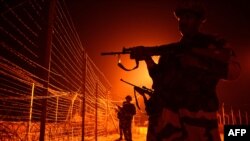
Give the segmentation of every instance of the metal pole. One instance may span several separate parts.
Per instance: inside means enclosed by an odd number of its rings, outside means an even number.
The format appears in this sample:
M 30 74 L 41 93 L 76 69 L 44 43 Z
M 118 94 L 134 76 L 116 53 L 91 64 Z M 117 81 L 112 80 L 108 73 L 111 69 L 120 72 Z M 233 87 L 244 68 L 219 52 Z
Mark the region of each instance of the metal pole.
M 222 117 L 223 125 L 225 125 L 225 116 L 224 107 L 224 103 L 222 103 Z
M 240 110 L 238 111 L 239 117 L 239 124 L 242 125 L 242 121 L 241 114 Z
M 95 118 L 95 141 L 97 141 L 98 131 L 98 120 L 97 122 L 98 114 L 98 81 L 96 84 L 96 100 L 95 109 L 96 113 Z
M 31 97 L 30 106 L 30 112 L 29 116 L 28 129 L 27 135 L 28 137 L 28 141 L 30 141 L 31 140 L 30 135 L 31 124 L 32 116 L 33 103 L 34 93 L 34 88 L 35 86 L 33 82 L 32 85 Z
M 108 116 L 109 116 L 108 112 L 109 108 L 108 110 L 109 104 L 109 91 L 107 91 L 107 102 L 106 106 L 107 104 L 106 111 L 106 138 L 108 134 Z
M 249 113 L 245 112 L 246 121 L 246 125 L 248 125 L 248 114 Z
M 59 100 L 59 96 L 55 97 L 57 98 L 56 107 L 56 116 L 55 119 L 56 117 L 55 121 L 57 124 L 58 114 L 58 106 Z
M 41 65 L 46 69 L 41 69 L 41 76 L 40 76 L 43 81 L 42 80 L 43 87 L 44 85 L 43 94 L 45 96 L 49 95 L 48 94 L 49 77 L 51 53 L 52 43 L 52 38 L 53 24 L 56 10 L 56 6 L 57 0 L 47 0 L 45 1 L 44 14 L 45 18 L 44 16 L 45 21 L 42 23 L 41 38 L 40 36 L 41 41 L 40 45 L 41 51 Z M 45 131 L 46 127 L 45 126 L 46 122 L 47 108 L 47 100 L 46 98 L 42 100 L 42 107 L 41 116 L 40 135 L 39 139 L 40 141 L 44 141 L 45 139 Z
M 58 110 L 59 100 L 59 96 L 57 96 L 56 99 L 57 100 L 56 103 L 56 113 L 55 117 L 56 131 L 56 135 L 58 131 L 58 124 L 57 126 L 58 116 Z
M 231 108 L 231 112 L 232 124 L 233 126 L 235 124 L 234 120 L 234 116 L 232 106 Z
M 218 112 L 217 117 L 219 120 L 219 124 L 222 124 L 221 117 L 221 116 Z
M 84 124 L 85 126 L 85 100 L 86 94 L 85 96 L 86 86 L 86 74 L 87 62 L 87 58 L 85 53 L 83 49 L 82 54 L 83 59 L 82 70 L 82 85 L 81 89 L 82 87 L 81 93 L 82 91 L 82 141 L 84 141 L 84 135 L 85 131 L 84 128 L 85 130 Z
M 73 117 L 73 113 L 74 103 L 78 95 L 77 93 L 73 96 L 72 100 L 71 105 L 70 117 L 70 121 L 72 121 Z

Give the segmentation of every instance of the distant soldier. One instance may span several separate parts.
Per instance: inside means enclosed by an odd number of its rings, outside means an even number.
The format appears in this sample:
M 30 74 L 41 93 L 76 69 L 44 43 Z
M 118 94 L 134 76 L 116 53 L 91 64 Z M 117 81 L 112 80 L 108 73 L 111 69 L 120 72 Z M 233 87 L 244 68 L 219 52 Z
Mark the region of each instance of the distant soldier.
M 120 136 L 118 140 L 117 138 L 117 141 L 122 140 L 124 135 L 124 132 L 123 134 L 124 131 L 125 123 L 124 120 L 125 120 L 124 116 L 125 118 L 123 110 L 123 106 L 122 107 L 118 105 L 117 106 L 118 108 L 117 113 L 117 117 L 119 121 L 119 128 Z M 123 104 L 124 106 L 125 102 L 123 102 Z
M 216 112 L 218 111 L 219 103 L 216 93 L 216 87 L 220 79 L 229 80 L 234 80 L 239 76 L 240 70 L 240 65 L 235 59 L 234 61 L 235 55 L 231 49 L 225 48 L 225 41 L 214 36 L 206 34 L 200 32 L 200 25 L 205 22 L 205 13 L 202 6 L 193 2 L 188 2 L 175 9 L 174 13 L 179 22 L 179 27 L 182 37 L 180 41 L 171 44 L 155 47 L 156 49 L 165 48 L 172 48 L 171 52 L 162 53 L 162 54 L 157 65 L 150 56 L 146 57 L 144 56 L 148 69 L 150 75 L 153 81 L 153 88 L 155 93 L 149 100 L 148 105 L 149 123 L 147 139 L 149 141 L 220 141 Z M 145 47 L 137 47 L 135 54 L 140 55 L 144 55 Z
M 132 141 L 132 133 L 131 128 L 133 117 L 136 113 L 136 109 L 134 104 L 130 103 L 132 101 L 132 97 L 128 95 L 128 96 L 125 97 L 126 101 L 123 104 L 123 109 L 122 107 L 123 113 L 123 118 L 124 116 L 123 124 L 124 122 L 123 127 L 123 131 L 125 138 L 126 141 Z

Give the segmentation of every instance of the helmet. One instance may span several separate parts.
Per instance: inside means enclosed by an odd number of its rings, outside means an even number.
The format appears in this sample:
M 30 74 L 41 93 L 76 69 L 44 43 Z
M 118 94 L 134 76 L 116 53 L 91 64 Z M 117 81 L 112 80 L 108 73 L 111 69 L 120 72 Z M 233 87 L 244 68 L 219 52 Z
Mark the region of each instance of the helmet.
M 126 100 L 131 101 L 132 101 L 132 97 L 129 95 L 125 97 Z
M 182 3 L 175 9 L 174 14 L 177 18 L 179 18 L 183 15 L 189 13 L 189 14 L 193 14 L 195 16 L 199 19 L 203 21 L 205 21 L 205 10 L 203 6 L 198 2 L 196 1 L 197 2 L 193 1 L 189 1 L 187 0 L 187 1 Z

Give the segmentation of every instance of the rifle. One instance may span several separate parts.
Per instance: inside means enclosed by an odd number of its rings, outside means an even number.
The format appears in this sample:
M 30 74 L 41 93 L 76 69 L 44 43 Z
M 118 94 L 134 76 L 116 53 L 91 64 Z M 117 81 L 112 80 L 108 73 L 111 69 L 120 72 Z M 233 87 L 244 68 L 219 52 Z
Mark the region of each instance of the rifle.
M 137 92 L 141 95 L 143 96 L 144 101 L 145 105 L 147 103 L 147 99 L 145 95 L 145 94 L 149 94 L 147 95 L 152 96 L 154 92 L 153 90 L 149 89 L 144 86 L 142 88 L 133 84 L 123 80 L 124 79 L 120 79 L 121 81 L 134 87 L 134 94 L 137 107 L 138 107 L 139 110 L 140 108 L 140 107 L 138 103 L 137 96 L 136 98 L 136 93 L 135 92 Z
M 104 56 L 107 55 L 118 55 L 118 61 L 119 59 L 118 64 L 118 66 L 124 70 L 126 71 L 130 71 L 135 69 L 139 67 L 139 61 L 141 60 L 143 60 L 137 57 L 136 59 L 135 54 L 134 52 L 136 51 L 133 51 L 136 47 L 132 48 L 123 48 L 121 52 L 105 52 L 100 54 Z M 128 69 L 121 64 L 120 54 L 121 55 L 123 54 L 130 54 L 130 59 L 135 59 L 136 65 L 134 68 L 130 69 Z
M 106 52 L 100 54 L 102 55 L 117 55 L 126 54 L 130 54 L 132 49 L 133 48 L 122 48 L 124 49 L 120 52 Z
M 148 88 L 144 86 L 140 87 L 126 81 L 122 79 L 120 79 L 121 81 L 134 87 L 134 88 L 138 93 L 142 95 L 142 94 L 146 94 L 150 96 L 152 96 L 154 92 L 153 90 Z
M 189 48 L 185 46 L 180 47 L 180 44 L 173 43 L 173 44 L 164 45 L 152 47 L 148 47 L 138 46 L 129 48 L 125 48 L 120 52 L 109 52 L 101 53 L 101 55 L 118 55 L 119 60 L 118 62 L 118 66 L 124 70 L 126 71 L 130 71 L 135 69 L 139 67 L 139 61 L 146 60 L 148 57 L 153 56 L 168 54 L 174 54 L 176 55 L 186 53 L 195 57 L 203 59 L 204 58 L 209 58 L 211 63 L 211 61 L 218 61 L 223 63 L 227 63 L 229 59 L 230 56 L 232 56 L 232 50 L 227 48 L 217 48 L 213 49 L 205 48 L 199 48 L 197 47 L 193 48 Z M 134 68 L 130 69 L 125 68 L 121 63 L 120 56 L 120 55 L 124 55 L 122 54 L 128 54 L 130 55 L 130 59 L 134 59 L 136 63 L 136 65 Z
M 101 53 L 102 56 L 111 55 L 118 55 L 118 66 L 124 70 L 126 71 L 130 71 L 135 69 L 139 67 L 139 61 L 145 60 L 149 57 L 151 56 L 155 56 L 164 54 L 169 53 L 173 53 L 176 49 L 176 45 L 172 44 L 168 44 L 170 45 L 166 45 L 150 47 L 139 46 L 128 48 L 123 48 L 121 52 L 107 52 Z M 125 55 L 123 54 L 128 54 L 130 55 L 130 59 L 134 59 L 136 63 L 136 66 L 134 68 L 130 69 L 128 69 L 121 64 L 120 54 L 121 55 Z

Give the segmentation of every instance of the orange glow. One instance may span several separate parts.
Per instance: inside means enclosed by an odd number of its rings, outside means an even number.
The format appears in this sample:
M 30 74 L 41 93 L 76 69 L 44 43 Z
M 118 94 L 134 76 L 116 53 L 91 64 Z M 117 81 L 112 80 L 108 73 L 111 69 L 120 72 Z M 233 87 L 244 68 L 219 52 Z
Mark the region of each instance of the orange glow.
M 129 48 L 130 47 L 138 46 L 142 45 L 147 47 L 152 46 L 156 46 L 169 43 L 177 40 L 174 36 L 170 37 L 168 34 L 169 31 L 166 30 L 171 29 L 172 25 L 166 25 L 162 23 L 151 23 L 139 25 L 135 23 L 133 26 L 131 24 L 129 27 L 127 23 L 121 23 L 119 22 L 112 26 L 112 30 L 108 29 L 105 31 L 109 32 L 109 36 L 104 36 L 104 38 L 100 39 L 99 42 L 95 42 L 96 46 L 104 47 L 98 49 L 96 53 L 98 53 L 98 55 L 94 57 L 98 58 L 100 65 L 99 65 L 102 69 L 107 77 L 110 81 L 112 85 L 111 93 L 112 97 L 116 100 L 123 100 L 126 95 L 133 95 L 133 87 L 130 86 L 120 81 L 121 77 L 125 80 L 138 86 L 145 86 L 150 89 L 152 85 L 152 81 L 149 75 L 144 61 L 140 61 L 139 68 L 135 70 L 131 71 L 125 71 L 118 67 L 117 63 L 121 63 L 127 68 L 133 68 L 135 65 L 135 61 L 130 59 L 129 55 L 121 55 L 120 58 L 116 56 L 100 56 L 100 52 L 118 51 L 122 51 L 123 47 Z M 178 30 L 179 29 L 175 28 L 177 32 L 175 35 L 178 35 Z M 154 57 L 156 61 L 157 61 L 157 57 Z M 168 28 L 164 28 L 167 26 Z M 164 29 L 165 31 L 162 31 Z
M 114 98 L 119 100 L 123 100 L 126 95 L 130 95 L 133 96 L 134 90 L 133 92 L 133 87 L 127 84 L 120 81 L 120 78 L 124 79 L 124 80 L 129 82 L 133 84 L 141 87 L 144 86 L 148 88 L 151 88 L 152 84 L 152 81 L 148 73 L 146 65 L 144 61 L 140 61 L 138 69 L 131 71 L 125 71 L 113 64 L 110 68 L 111 70 L 116 71 L 116 74 L 112 73 L 115 83 L 114 82 L 113 85 L 112 90 Z M 125 67 L 129 68 L 129 69 L 134 67 L 135 65 L 135 61 L 130 59 L 129 60 L 129 55 L 125 55 L 121 57 L 120 63 L 122 62 Z M 154 58 L 153 56 L 154 61 L 157 63 L 159 57 L 155 56 Z M 119 62 L 115 63 L 116 64 Z
M 178 40 L 180 36 L 178 29 L 177 21 L 174 16 L 171 10 L 165 10 L 170 8 L 170 4 L 167 4 L 163 7 L 151 6 L 150 2 L 143 5 L 135 2 L 131 5 L 116 5 L 115 12 L 110 10 L 108 3 L 102 3 L 105 5 L 96 8 L 96 4 L 92 5 L 94 7 L 85 7 L 90 11 L 91 17 L 81 17 L 84 25 L 79 25 L 80 32 L 80 36 L 87 37 L 82 41 L 87 43 L 83 45 L 86 46 L 91 58 L 97 63 L 97 65 L 103 72 L 112 85 L 111 92 L 112 98 L 115 100 L 123 100 L 126 95 L 133 95 L 133 88 L 130 86 L 120 81 L 120 78 L 139 86 L 145 86 L 151 89 L 152 81 L 148 74 L 147 69 L 144 62 L 140 62 L 140 65 L 138 69 L 133 71 L 127 72 L 121 69 L 116 64 L 121 61 L 124 66 L 128 68 L 133 68 L 135 64 L 133 60 L 129 59 L 129 55 L 121 55 L 121 60 L 117 60 L 117 56 L 101 56 L 100 52 L 122 51 L 123 46 L 127 48 L 137 46 L 155 46 L 170 43 Z
M 117 57 L 111 56 L 104 57 L 100 55 L 101 52 L 116 51 L 122 51 L 122 47 L 130 47 L 143 45 L 144 46 L 154 46 L 178 41 L 181 36 L 178 29 L 178 22 L 174 16 L 172 11 L 176 3 L 170 3 L 165 1 L 159 2 L 140 2 L 130 1 L 132 2 L 124 1 L 119 4 L 115 3 L 111 7 L 111 3 L 105 1 L 105 2 L 96 5 L 96 3 L 90 3 L 89 5 L 83 4 L 80 6 L 81 15 L 78 10 L 74 15 L 79 15 L 77 20 L 78 23 L 77 28 L 82 39 L 84 46 L 92 59 L 94 60 L 97 65 L 103 72 L 112 85 L 111 95 L 114 100 L 123 100 L 126 95 L 133 95 L 133 88 L 120 81 L 120 78 L 140 86 L 144 85 L 150 88 L 152 84 L 151 78 L 148 75 L 144 62 L 140 62 L 140 66 L 137 70 L 129 72 L 120 69 L 117 65 L 118 62 Z M 219 86 L 219 93 L 220 99 L 223 99 L 229 102 L 229 98 L 235 100 L 237 94 L 239 93 L 245 93 L 246 96 L 249 92 L 249 87 L 244 88 L 244 92 L 243 92 L 241 87 L 246 85 L 245 82 L 240 81 L 245 85 L 236 86 L 235 83 L 228 86 L 229 84 L 224 85 L 223 87 Z M 215 18 L 215 22 L 209 19 L 201 30 L 209 31 L 208 33 L 213 34 L 218 32 L 219 36 L 229 35 L 230 36 L 235 34 L 231 34 L 232 30 L 226 30 L 225 34 L 220 34 L 224 28 L 220 27 L 220 24 L 224 26 L 227 21 L 220 18 Z M 237 48 L 243 44 L 239 42 L 245 36 L 237 36 L 230 39 L 225 37 L 227 41 L 232 42 L 233 47 Z M 134 61 L 130 60 L 128 55 L 121 55 L 122 62 L 126 67 L 131 68 L 135 66 Z M 249 73 L 248 68 L 245 64 L 244 71 Z M 240 40 L 236 41 L 236 38 L 240 38 Z M 240 63 L 246 64 L 246 61 Z M 248 47 L 249 43 L 244 46 Z M 240 30 L 237 30 L 239 35 Z M 238 52 L 235 53 L 240 56 Z M 84 9 L 85 7 L 85 11 L 81 11 Z M 216 16 L 216 14 L 211 16 Z M 238 23 L 237 20 L 234 21 Z

